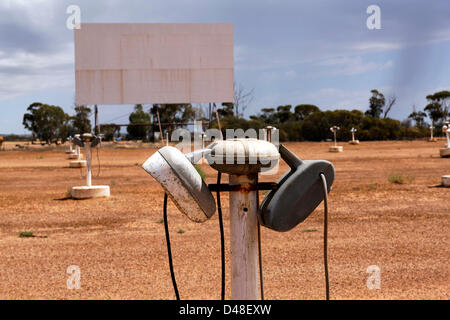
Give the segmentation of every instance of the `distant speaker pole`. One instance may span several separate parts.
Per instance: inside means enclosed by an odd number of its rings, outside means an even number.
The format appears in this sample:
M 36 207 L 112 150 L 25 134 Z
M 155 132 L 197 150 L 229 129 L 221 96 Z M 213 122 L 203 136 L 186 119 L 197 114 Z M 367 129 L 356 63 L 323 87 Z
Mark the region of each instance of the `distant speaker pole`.
M 156 105 L 153 105 L 151 109 L 152 118 L 151 135 L 151 141 L 154 142 L 155 142 L 155 134 L 156 130 L 155 128 L 157 120 L 157 109 Z
M 161 125 L 159 113 L 159 111 L 157 107 L 156 111 L 158 122 L 160 133 L 160 138 L 163 145 L 164 143 L 164 138 Z
M 212 118 L 212 110 L 211 103 L 209 103 L 208 115 L 209 125 L 211 124 Z
M 223 134 L 222 134 L 220 121 L 218 111 L 215 103 L 212 105 L 214 105 L 215 115 L 216 113 L 216 118 L 218 123 L 218 127 L 220 132 L 221 138 L 222 141 L 223 139 Z
M 96 104 L 94 108 L 95 116 L 95 127 L 97 130 L 96 134 L 99 135 L 100 133 L 100 124 L 98 120 L 98 108 Z

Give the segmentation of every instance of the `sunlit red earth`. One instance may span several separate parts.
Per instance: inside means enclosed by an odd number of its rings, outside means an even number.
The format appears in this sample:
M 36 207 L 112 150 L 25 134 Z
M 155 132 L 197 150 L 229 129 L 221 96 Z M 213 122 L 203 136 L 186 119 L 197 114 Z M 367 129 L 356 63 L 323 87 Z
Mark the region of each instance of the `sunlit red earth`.
M 98 178 L 97 158 L 94 151 L 94 184 L 108 184 L 111 188 L 111 198 L 78 201 L 66 199 L 67 191 L 73 186 L 85 184 L 79 169 L 69 169 L 64 147 L 43 151 L 41 146 L 26 150 L 0 152 L 0 299 L 174 299 L 169 272 L 162 219 L 163 190 L 140 166 L 157 149 L 132 145 L 120 148 L 105 145 L 100 151 L 101 170 Z M 450 174 L 450 159 L 439 158 L 439 149 L 445 142 L 363 142 L 356 147 L 343 143 L 344 153 L 328 153 L 329 143 L 286 143 L 302 159 L 324 159 L 332 161 L 336 169 L 336 178 L 330 197 L 329 243 L 331 299 L 450 299 L 449 267 L 450 255 L 450 189 L 437 187 L 443 174 Z M 262 232 L 265 299 L 323 299 L 325 295 L 322 250 L 323 206 L 321 205 L 306 221 L 289 232 L 279 233 L 263 228 Z M 176 275 L 182 299 L 220 299 L 220 246 L 217 214 L 203 224 L 195 224 L 178 212 L 173 204 L 169 203 L 169 219 Z M 68 290 L 66 282 L 69 276 L 66 272 L 69 265 L 78 265 L 81 271 L 81 290 Z M 365 271 L 373 264 L 381 268 L 381 289 L 369 290 L 365 284 L 370 274 Z M 222 199 L 224 209 L 228 264 L 229 258 L 229 228 L 228 195 L 224 192 Z M 208 183 L 215 183 L 217 172 L 203 164 Z M 401 174 L 405 184 L 392 184 L 387 180 L 391 174 Z M 274 181 L 288 168 L 283 162 L 277 176 L 264 176 L 263 181 Z M 37 237 L 25 238 L 17 235 L 24 230 L 32 232 Z M 230 298 L 230 269 L 227 265 L 227 298 Z

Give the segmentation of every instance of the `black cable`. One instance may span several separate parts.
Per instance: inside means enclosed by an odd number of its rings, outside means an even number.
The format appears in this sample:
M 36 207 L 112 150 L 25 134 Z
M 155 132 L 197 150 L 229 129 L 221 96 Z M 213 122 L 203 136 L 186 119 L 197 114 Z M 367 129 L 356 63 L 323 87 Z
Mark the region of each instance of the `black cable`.
M 171 249 L 170 242 L 169 232 L 167 218 L 167 202 L 168 196 L 166 192 L 164 196 L 163 213 L 164 225 L 165 229 L 166 241 L 168 253 L 169 267 L 172 281 L 177 301 L 181 299 L 180 298 L 178 290 L 174 272 L 173 265 Z
M 100 176 L 101 168 L 100 160 L 99 155 L 99 146 L 97 146 L 97 157 L 98 167 L 98 171 L 96 177 L 99 177 Z
M 260 290 L 261 300 L 264 300 L 264 295 L 263 276 L 262 258 L 261 243 L 261 238 L 260 225 L 259 221 L 257 226 L 258 236 L 258 247 L 259 265 L 259 270 L 260 286 Z M 258 203 L 259 205 L 259 200 Z
M 217 191 L 217 200 L 218 214 L 220 231 L 221 245 L 221 266 L 222 270 L 221 281 L 221 300 L 225 300 L 225 271 L 226 273 L 225 266 L 225 245 L 224 234 L 223 221 L 220 196 L 220 191 Z M 217 184 L 220 185 L 221 179 L 221 172 L 218 172 L 217 179 Z
M 321 177 L 324 189 L 324 244 L 324 269 L 325 273 L 326 295 L 326 300 L 330 299 L 329 288 L 329 284 L 328 263 L 328 259 L 327 255 L 328 247 L 327 243 L 328 241 L 328 191 L 326 179 L 324 174 L 322 172 L 320 175 Z
M 258 249 L 259 270 L 260 290 L 261 300 L 264 300 L 264 295 L 263 276 L 262 258 L 261 239 L 261 230 L 259 220 L 257 223 Z M 257 203 L 259 209 L 259 191 L 255 191 L 257 192 Z
M 168 253 L 169 267 L 173 286 L 177 301 L 180 300 L 178 289 L 174 272 L 169 232 L 168 228 L 167 213 L 167 202 L 168 196 L 166 192 L 164 196 L 163 213 L 164 225 L 165 229 L 166 241 Z M 221 299 L 224 300 L 225 298 L 225 246 L 224 233 L 222 212 L 221 208 L 220 193 L 221 192 L 217 191 L 217 202 L 219 219 L 219 223 L 221 239 L 221 256 L 222 276 L 222 280 Z M 219 171 L 217 180 L 219 185 L 221 178 L 221 173 Z

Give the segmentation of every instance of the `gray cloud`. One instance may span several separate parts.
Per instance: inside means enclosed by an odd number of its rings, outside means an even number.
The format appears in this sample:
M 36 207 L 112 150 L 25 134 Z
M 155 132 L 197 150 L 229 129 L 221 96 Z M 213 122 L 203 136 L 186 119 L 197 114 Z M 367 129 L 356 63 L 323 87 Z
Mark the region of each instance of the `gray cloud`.
M 48 47 L 47 45 L 48 39 L 46 40 L 41 33 L 25 25 L 22 25 L 11 22 L 12 23 L 0 23 L 0 36 L 1 50 L 8 52 L 22 50 L 30 52 L 46 51 Z M 13 29 L 13 35 L 11 32 Z
M 236 81 L 244 83 L 247 88 L 254 88 L 258 96 L 247 112 L 255 112 L 266 103 L 285 103 L 284 100 L 308 98 L 307 91 L 318 92 L 313 98 L 325 93 L 332 99 L 333 92 L 340 96 L 336 104 L 353 103 L 358 104 L 362 101 L 360 88 L 352 90 L 345 96 L 346 89 L 340 86 L 351 77 L 381 71 L 386 73 L 384 87 L 407 87 L 411 85 L 420 86 L 420 75 L 429 71 L 434 59 L 445 59 L 445 54 L 438 54 L 424 44 L 437 44 L 450 40 L 450 1 L 438 0 L 430 2 L 418 0 L 379 0 L 375 3 L 381 7 L 382 30 L 367 30 L 366 25 L 366 8 L 375 2 L 371 0 L 346 1 L 326 0 L 305 1 L 287 0 L 234 0 L 220 1 L 200 0 L 196 1 L 180 0 L 143 1 L 133 0 L 37 0 L 33 1 L 18 0 L 0 2 L 0 100 L 9 99 L 41 89 L 59 88 L 63 86 L 73 87 L 73 31 L 67 29 L 65 23 L 67 18 L 66 9 L 69 4 L 80 5 L 82 22 L 230 22 L 234 24 Z M 324 61 L 338 61 L 342 63 L 323 67 Z M 380 58 L 374 55 L 385 53 L 391 56 Z M 331 77 L 336 80 L 334 85 L 329 83 Z M 446 72 L 444 68 L 432 72 Z M 317 81 L 312 88 L 312 80 Z

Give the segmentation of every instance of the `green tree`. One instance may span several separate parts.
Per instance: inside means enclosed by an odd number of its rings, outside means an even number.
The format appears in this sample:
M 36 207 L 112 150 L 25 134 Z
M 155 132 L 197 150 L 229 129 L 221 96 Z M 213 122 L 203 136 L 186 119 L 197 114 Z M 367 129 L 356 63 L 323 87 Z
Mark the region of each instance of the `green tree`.
M 299 104 L 301 105 L 297 105 L 294 110 L 296 120 L 303 121 L 306 117 L 315 112 L 321 111 L 320 110 L 317 106 L 309 104 Z
M 105 124 L 107 125 L 102 125 L 100 128 L 101 133 L 104 135 L 104 140 L 107 141 L 112 141 L 114 138 L 114 136 L 119 134 L 120 132 L 120 126 L 119 126 L 115 124 Z
M 276 117 L 276 113 L 274 108 L 262 108 L 261 111 L 262 112 L 257 115 L 254 115 L 250 116 L 250 119 L 255 120 L 259 120 L 265 123 L 266 124 L 275 124 L 273 123 L 277 122 Z
M 134 112 L 131 113 L 129 117 L 129 123 L 132 126 L 128 126 L 127 129 L 129 139 L 145 139 L 149 130 L 149 127 L 144 125 L 150 123 L 150 114 L 144 111 L 142 104 L 137 104 L 134 108 Z
M 154 107 L 159 111 L 160 119 L 161 123 L 167 123 L 162 128 L 164 135 L 167 131 L 170 135 L 173 130 L 180 127 L 185 127 L 187 126 L 180 123 L 186 123 L 195 120 L 195 110 L 191 104 L 155 104 Z
M 360 131 L 360 126 L 363 119 L 365 118 L 363 114 L 360 110 L 354 110 L 350 111 L 346 110 L 335 110 L 331 111 L 330 110 L 324 112 L 320 111 L 312 113 L 304 119 L 302 127 L 302 135 L 305 140 L 316 141 L 320 141 L 331 138 L 330 127 L 337 125 L 341 128 L 337 134 L 338 139 L 343 140 L 349 140 L 351 137 L 350 129 L 353 127 Z
M 29 113 L 25 113 L 23 117 L 23 124 L 25 128 L 26 129 L 30 131 L 31 131 L 33 140 L 35 139 L 38 131 L 37 123 L 35 120 L 35 113 L 43 104 L 40 102 L 33 102 L 26 110 L 30 112 Z
M 430 95 L 426 96 L 427 101 L 429 102 L 425 109 L 429 116 L 432 120 L 434 124 L 442 125 L 443 122 L 447 120 L 450 110 L 449 111 L 450 105 L 450 92 L 446 90 L 440 91 Z
M 374 90 L 371 90 L 372 96 L 369 100 L 369 110 L 367 110 L 365 114 L 372 117 L 376 118 L 380 118 L 381 115 L 383 111 L 386 101 L 384 95 L 376 89 L 372 89 Z
M 359 131 L 358 136 L 361 140 L 389 140 L 401 138 L 404 131 L 401 125 L 400 121 L 387 118 L 382 119 L 371 117 L 364 117 L 361 122 Z
M 233 116 L 234 114 L 234 104 L 232 103 L 222 103 L 222 108 L 221 108 L 217 110 L 220 117 L 224 117 Z
M 444 117 L 444 114 L 441 103 L 435 101 L 428 104 L 427 105 L 424 109 L 424 110 L 428 115 L 431 120 L 433 125 L 439 125 L 441 124 Z
M 415 122 L 416 127 L 423 128 L 425 124 L 424 118 L 427 116 L 425 112 L 419 111 L 418 112 L 414 111 L 407 117 L 410 119 L 414 120 Z
M 182 123 L 189 122 L 195 120 L 195 110 L 192 106 L 191 104 L 182 104 L 180 108 L 180 114 L 179 121 L 184 122 Z
M 51 105 L 43 104 L 39 102 L 35 102 L 27 108 L 28 113 L 24 114 L 23 119 L 23 124 L 25 128 L 31 131 L 34 136 L 48 143 L 55 142 L 56 144 L 58 138 L 65 142 L 69 132 L 69 121 L 70 117 L 65 113 L 61 107 Z
M 290 105 L 282 105 L 277 107 L 277 111 L 275 114 L 275 118 L 277 123 L 284 123 L 290 120 L 294 119 L 294 117 L 290 110 L 291 110 L 292 106 Z
M 74 133 L 82 134 L 85 133 L 90 133 L 92 128 L 91 126 L 91 122 L 89 118 L 91 114 L 91 110 L 89 107 L 83 106 L 77 106 L 73 109 L 75 110 L 75 115 L 72 117 L 71 121 L 71 125 L 73 128 Z

